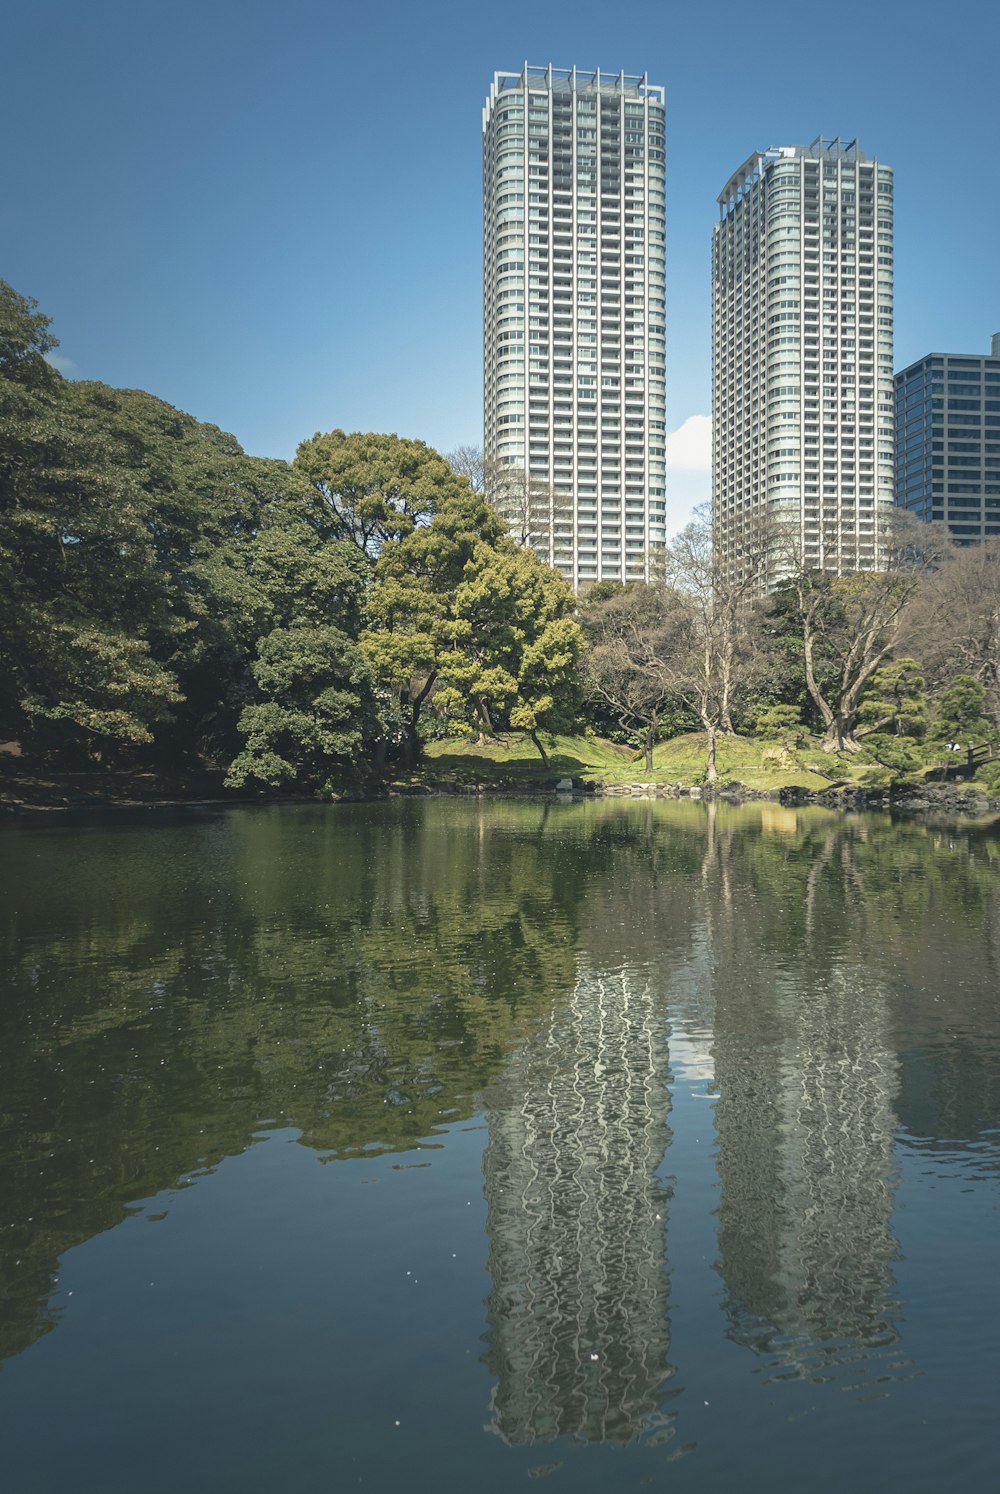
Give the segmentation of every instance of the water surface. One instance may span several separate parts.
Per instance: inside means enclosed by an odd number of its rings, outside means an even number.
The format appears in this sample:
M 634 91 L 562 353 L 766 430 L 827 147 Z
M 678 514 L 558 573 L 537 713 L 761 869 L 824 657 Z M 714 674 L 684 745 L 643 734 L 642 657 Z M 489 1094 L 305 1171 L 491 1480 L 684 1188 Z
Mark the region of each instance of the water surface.
M 1000 1382 L 1000 841 L 990 827 L 951 828 L 772 806 L 428 800 L 357 806 L 241 809 L 4 826 L 0 838 L 0 1435 L 6 1486 L 17 1494 L 306 1490 L 349 1487 L 503 1491 L 541 1477 L 550 1490 L 941 1490 L 956 1475 L 997 1488 L 997 1386 Z

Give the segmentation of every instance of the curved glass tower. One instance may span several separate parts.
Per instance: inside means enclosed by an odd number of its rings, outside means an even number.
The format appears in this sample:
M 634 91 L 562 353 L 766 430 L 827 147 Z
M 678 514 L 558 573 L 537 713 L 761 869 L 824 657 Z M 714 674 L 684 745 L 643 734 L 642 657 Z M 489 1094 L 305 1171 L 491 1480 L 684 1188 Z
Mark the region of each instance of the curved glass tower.
M 713 235 L 713 524 L 716 547 L 725 564 L 737 575 L 765 520 L 780 521 L 808 565 L 841 573 L 879 568 L 878 517 L 893 504 L 893 186 L 891 169 L 865 157 L 855 142 L 819 138 L 810 145 L 774 148 L 750 156 L 719 195 L 719 217 Z
M 663 544 L 665 501 L 664 101 L 662 89 L 648 84 L 646 77 L 526 65 L 518 72 L 497 72 L 483 112 L 484 233 L 484 451 L 488 471 L 502 474 L 500 507 L 517 535 L 576 586 L 601 579 L 643 579 L 648 573 L 648 553 Z

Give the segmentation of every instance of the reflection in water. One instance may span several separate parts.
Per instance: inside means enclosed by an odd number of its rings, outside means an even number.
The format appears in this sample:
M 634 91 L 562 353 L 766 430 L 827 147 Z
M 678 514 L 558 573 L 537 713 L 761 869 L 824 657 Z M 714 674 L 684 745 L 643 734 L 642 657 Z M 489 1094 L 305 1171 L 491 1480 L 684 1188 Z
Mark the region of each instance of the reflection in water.
M 719 1261 L 731 1338 L 770 1357 L 776 1372 L 825 1378 L 840 1366 L 877 1360 L 881 1379 L 890 1368 L 886 1354 L 898 1340 L 898 1307 L 892 1265 L 899 1251 L 892 1227 L 898 1062 L 892 1049 L 890 993 L 881 972 L 884 950 L 870 951 L 868 931 L 856 917 L 864 824 L 769 809 L 761 818 L 762 837 L 751 843 L 708 814 L 703 880 L 713 953 L 715 1079 L 718 1087 Z M 756 863 L 755 887 L 770 894 L 753 919 L 733 890 L 747 887 L 747 857 Z
M 490 1100 L 484 1171 L 492 1287 L 488 1301 L 489 1346 L 487 1362 L 497 1378 L 493 1401 L 493 1428 L 512 1444 L 548 1441 L 567 1433 L 588 1441 L 629 1442 L 639 1434 L 658 1405 L 669 1348 L 665 1238 L 666 1192 L 656 1173 L 669 1142 L 666 1027 L 657 994 L 648 979 L 594 971 L 584 966 L 568 1001 L 554 1010 L 550 1024 L 512 1057 Z
M 485 1362 L 496 1377 L 491 1427 L 511 1445 L 571 1435 L 585 1441 L 633 1442 L 663 1414 L 672 1331 L 689 1288 L 678 1266 L 682 1193 L 671 1201 L 671 1275 L 667 1275 L 667 1212 L 661 1165 L 670 1152 L 668 1042 L 701 1085 L 714 1070 L 716 1145 L 698 1200 L 718 1181 L 717 1252 L 722 1291 L 697 1326 L 705 1343 L 725 1334 L 781 1376 L 896 1375 L 909 1352 L 894 1276 L 895 1135 L 977 1183 L 1000 1172 L 1000 850 L 994 834 L 780 808 L 658 803 L 490 804 L 434 801 L 243 812 L 186 820 L 8 832 L 0 841 L 0 1356 L 15 1357 L 53 1326 L 59 1258 L 121 1223 L 142 1199 L 181 1185 L 248 1147 L 262 1123 L 292 1129 L 324 1161 L 410 1149 L 435 1132 L 444 1144 L 425 1176 L 447 1189 L 451 1127 L 487 1107 L 485 1183 L 490 1273 Z
M 835 969 L 807 986 L 779 977 L 770 992 L 753 991 L 769 1005 L 778 1040 L 761 1049 L 757 1012 L 749 1033 L 740 1007 L 748 991 L 723 987 L 716 1013 L 716 1076 L 720 1091 L 716 1114 L 721 1201 L 719 1227 L 720 1264 L 733 1337 L 759 1351 L 776 1352 L 779 1360 L 813 1374 L 894 1344 L 899 1334 L 891 1263 L 899 1252 L 891 1227 L 897 1063 L 888 1046 L 888 1012 L 884 991 Z

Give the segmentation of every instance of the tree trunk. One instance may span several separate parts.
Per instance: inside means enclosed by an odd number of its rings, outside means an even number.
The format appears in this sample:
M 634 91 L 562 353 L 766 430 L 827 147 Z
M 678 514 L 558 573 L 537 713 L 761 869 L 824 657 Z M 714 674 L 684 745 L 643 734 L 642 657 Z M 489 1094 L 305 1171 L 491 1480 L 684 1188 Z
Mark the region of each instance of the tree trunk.
M 720 691 L 719 712 L 721 729 L 727 736 L 736 736 L 731 712 L 732 686 L 732 641 L 727 638 L 719 660 Z
M 706 764 L 706 782 L 710 784 L 717 782 L 718 776 L 716 762 L 717 740 L 717 729 L 714 724 L 705 724 L 708 738 Z
M 547 770 L 550 765 L 549 760 L 542 743 L 535 728 L 532 728 L 529 734 L 541 757 L 543 766 Z
M 656 722 L 651 722 L 647 730 L 644 746 L 646 771 L 651 774 L 653 771 L 653 749 L 656 726 Z
M 432 689 L 436 680 L 436 672 L 432 672 L 418 694 L 409 701 L 410 712 L 403 752 L 402 765 L 407 769 L 414 768 L 421 754 L 421 743 L 417 729 L 422 706 Z M 404 708 L 409 698 L 406 691 L 401 691 L 401 702 Z
M 821 747 L 824 752 L 831 753 L 840 751 L 853 752 L 860 750 L 860 745 L 855 738 L 847 720 L 842 716 L 834 716 L 827 726 L 825 735 L 821 743 Z
M 835 728 L 834 714 L 821 692 L 815 675 L 814 660 L 814 637 L 809 619 L 805 618 L 803 622 L 803 656 L 804 670 L 807 688 L 814 705 L 819 713 L 828 738 Z M 824 750 L 836 750 L 833 748 L 826 748 L 824 743 Z

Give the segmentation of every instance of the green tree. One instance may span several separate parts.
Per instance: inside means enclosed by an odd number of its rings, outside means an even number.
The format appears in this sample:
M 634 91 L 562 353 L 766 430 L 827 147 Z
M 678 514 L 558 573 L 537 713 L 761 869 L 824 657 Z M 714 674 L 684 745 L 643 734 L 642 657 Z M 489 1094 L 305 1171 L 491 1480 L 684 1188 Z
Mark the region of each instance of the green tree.
M 928 712 L 924 679 L 917 661 L 911 658 L 901 658 L 879 668 L 871 678 L 858 709 L 858 737 L 887 732 L 896 737 L 922 738 L 926 732 Z
M 44 316 L 8 286 L 0 284 L 0 719 L 7 732 L 40 750 L 71 750 L 92 756 L 153 741 L 153 730 L 181 697 L 176 675 L 167 658 L 153 646 L 154 635 L 176 638 L 185 630 L 185 619 L 172 617 L 168 599 L 152 565 L 148 496 L 122 461 L 113 434 L 92 416 L 87 387 L 70 384 L 44 363 L 44 354 L 55 344 Z
M 469 491 L 467 479 L 455 473 L 444 458 L 421 441 L 374 433 L 347 433 L 338 429 L 325 434 L 319 433 L 299 446 L 293 466 L 312 484 L 323 505 L 334 533 L 352 541 L 369 556 L 376 557 L 387 541 L 404 538 L 429 519 L 443 502 Z
M 274 629 L 262 640 L 252 672 L 261 700 L 244 708 L 238 725 L 246 744 L 231 765 L 226 781 L 230 787 L 241 787 L 251 780 L 267 787 L 307 787 L 327 797 L 358 781 L 374 740 L 376 723 L 368 666 L 357 643 L 333 626 L 295 626 Z
M 576 665 L 580 642 L 579 626 L 571 619 L 572 592 L 556 573 L 510 539 L 503 522 L 487 502 L 468 491 L 442 504 L 432 521 L 385 545 L 377 564 L 370 608 L 372 623 L 363 643 L 377 678 L 398 695 L 405 719 L 404 760 L 413 762 L 419 750 L 418 722 L 423 705 L 436 690 L 435 705 L 452 722 L 490 733 L 508 726 L 528 732 L 544 760 L 548 760 L 538 732 L 562 729 L 572 718 L 579 692 Z
M 958 674 L 940 694 L 929 733 L 933 741 L 940 743 L 951 742 L 975 745 L 997 743 L 997 729 L 986 715 L 986 691 L 981 681 L 970 675 Z
M 802 725 L 800 708 L 794 705 L 763 702 L 755 711 L 753 717 L 754 728 L 757 734 L 764 738 L 780 741 L 786 747 L 794 746 L 801 740 L 804 730 Z

